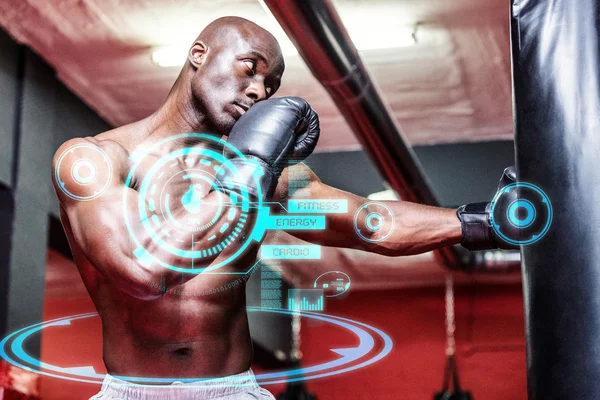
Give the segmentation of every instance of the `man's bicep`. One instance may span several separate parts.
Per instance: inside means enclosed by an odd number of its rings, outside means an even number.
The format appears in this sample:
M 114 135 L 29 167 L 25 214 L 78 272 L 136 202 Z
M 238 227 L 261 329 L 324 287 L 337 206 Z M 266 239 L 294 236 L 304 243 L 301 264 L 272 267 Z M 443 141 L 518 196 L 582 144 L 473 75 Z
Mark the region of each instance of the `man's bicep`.
M 137 197 L 137 193 L 131 189 L 122 187 L 121 189 L 111 188 L 98 198 L 90 201 L 71 204 L 65 212 L 72 235 L 78 247 L 86 258 L 97 271 L 112 284 L 131 296 L 142 299 L 150 299 L 159 297 L 160 293 L 154 290 L 151 283 L 157 281 L 157 270 L 151 266 L 140 263 L 134 255 L 135 246 L 125 224 L 122 204 L 124 196 Z
M 128 242 L 128 236 L 123 223 L 122 200 L 118 200 L 123 196 L 117 194 L 115 190 L 110 190 L 101 198 L 86 202 L 72 203 L 66 206 L 61 205 L 67 218 L 76 243 L 84 252 L 89 259 L 90 253 L 101 252 L 107 250 L 115 251 L 119 249 L 122 253 L 125 246 Z M 119 248 L 106 248 L 113 243 L 119 244 Z

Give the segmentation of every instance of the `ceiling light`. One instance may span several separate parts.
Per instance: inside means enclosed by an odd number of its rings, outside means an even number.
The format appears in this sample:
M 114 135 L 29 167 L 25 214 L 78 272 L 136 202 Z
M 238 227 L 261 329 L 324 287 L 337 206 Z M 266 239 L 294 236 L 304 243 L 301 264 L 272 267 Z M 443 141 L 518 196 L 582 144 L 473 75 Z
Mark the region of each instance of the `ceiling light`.
M 185 62 L 187 54 L 189 47 L 180 45 L 172 45 L 170 46 L 161 46 L 154 49 L 152 53 L 152 60 L 155 65 L 162 67 L 171 67 L 182 66 Z
M 358 26 L 348 26 L 348 33 L 357 50 L 361 51 L 372 50 L 398 48 L 411 46 L 417 44 L 417 31 L 419 24 L 416 24 L 415 27 L 405 26 L 387 26 L 383 25 L 379 27 L 374 26 L 368 29 L 365 29 Z
M 154 64 L 160 67 L 181 67 L 185 63 L 190 46 L 174 45 L 166 45 L 153 48 L 151 59 Z M 286 36 L 285 39 L 281 38 L 278 38 L 284 57 L 288 57 L 298 55 L 297 51 L 289 39 Z
M 183 66 L 186 60 L 187 54 L 191 46 L 192 40 L 189 45 L 174 44 L 155 47 L 152 51 L 151 59 L 154 64 L 160 67 L 179 67 Z M 296 56 L 298 52 L 281 27 L 275 23 L 266 26 L 262 22 L 260 25 L 273 34 L 279 43 L 284 57 Z
M 358 51 L 400 48 L 415 45 L 417 41 L 417 35 L 421 22 L 412 25 L 398 24 L 394 15 L 385 16 L 379 13 L 371 15 L 362 9 L 360 13 L 356 12 L 346 13 L 342 17 L 343 22 L 353 43 Z M 162 67 L 181 67 L 185 62 L 191 41 L 189 45 L 173 44 L 154 48 L 152 55 L 152 60 L 155 65 Z M 298 51 L 285 33 L 263 1 L 259 1 L 269 18 L 268 22 L 263 19 L 256 22 L 273 34 L 279 43 L 284 57 L 289 57 L 297 55 Z
M 417 31 L 421 24 L 420 22 L 413 24 L 406 24 L 398 23 L 398 17 L 397 12 L 386 13 L 381 6 L 368 6 L 368 10 L 358 7 L 338 7 L 342 21 L 356 49 L 360 51 L 406 47 L 417 44 Z M 297 51 L 289 40 L 270 10 L 263 0 L 258 0 L 263 9 L 273 22 L 277 28 L 277 32 L 272 32 L 281 44 L 282 50 L 290 47 L 297 55 Z M 277 35 L 280 33 L 284 35 Z

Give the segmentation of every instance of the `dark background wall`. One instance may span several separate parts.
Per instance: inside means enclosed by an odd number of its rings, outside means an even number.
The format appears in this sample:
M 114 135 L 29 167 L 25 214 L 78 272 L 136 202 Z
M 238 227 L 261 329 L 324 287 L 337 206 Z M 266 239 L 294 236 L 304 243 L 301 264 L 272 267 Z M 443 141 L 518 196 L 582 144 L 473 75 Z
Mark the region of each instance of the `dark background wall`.
M 0 184 L 3 188 L 0 227 L 4 240 L 0 243 L 2 279 L 0 294 L 0 325 L 5 333 L 42 320 L 42 312 L 49 215 L 57 215 L 57 205 L 51 185 L 50 168 L 52 157 L 57 147 L 71 137 L 92 135 L 110 128 L 107 124 L 59 82 L 53 69 L 32 51 L 15 43 L 5 32 L 0 31 L 0 123 Z M 29 341 L 30 351 L 36 355 L 39 351 L 39 342 Z
M 22 57 L 22 52 L 19 47 L 4 31 L 0 30 L 0 52 L 2 55 L 0 58 L 0 93 L 3 93 L 0 97 L 0 179 L 5 185 L 12 186 L 12 180 L 14 141 L 17 114 L 16 114 L 18 102 L 16 101 L 20 96 L 19 92 L 22 79 L 22 73 L 23 69 L 19 62 Z
M 489 141 L 491 142 L 442 144 L 423 146 L 414 146 L 413 148 L 434 191 L 442 206 L 452 207 L 471 202 L 490 201 L 496 191 L 499 180 L 505 167 L 514 165 L 514 141 Z M 382 179 L 369 158 L 363 151 L 314 153 L 306 162 L 324 182 L 337 188 L 365 196 L 385 189 Z

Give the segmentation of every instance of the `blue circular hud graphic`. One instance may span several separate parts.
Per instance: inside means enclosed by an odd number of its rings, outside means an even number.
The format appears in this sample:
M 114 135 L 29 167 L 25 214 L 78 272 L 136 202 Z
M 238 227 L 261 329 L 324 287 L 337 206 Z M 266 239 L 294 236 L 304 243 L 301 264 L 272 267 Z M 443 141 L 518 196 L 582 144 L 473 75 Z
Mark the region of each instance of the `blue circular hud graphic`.
M 275 372 L 256 375 L 257 382 L 261 385 L 266 385 L 309 380 L 332 376 L 359 369 L 375 363 L 390 353 L 393 346 L 391 338 L 381 330 L 360 322 L 335 316 L 318 313 L 306 312 L 298 313 L 281 309 L 267 309 L 255 307 L 248 307 L 248 312 L 263 312 L 288 315 L 297 314 L 304 318 L 316 320 L 339 327 L 353 333 L 360 342 L 355 347 L 347 348 L 339 348 L 332 346 L 329 353 L 324 356 L 329 360 L 317 365 Z M 98 317 L 97 313 L 88 313 L 56 319 L 33 325 L 19 330 L 5 337 L 0 344 L 0 354 L 3 359 L 17 367 L 43 375 L 73 381 L 101 384 L 105 376 L 96 372 L 92 366 L 62 367 L 45 363 L 29 355 L 24 349 L 24 344 L 29 337 L 39 334 L 43 329 L 64 329 L 69 327 L 73 321 Z M 198 382 L 198 384 L 184 387 L 203 387 L 202 380 L 210 380 L 212 384 L 216 379 L 204 378 L 154 378 L 117 376 L 118 379 L 140 384 L 168 384 L 174 380 L 184 382 Z M 236 377 L 217 379 L 226 385 L 236 385 Z
M 242 233 L 252 231 L 255 226 L 246 226 L 249 222 L 248 214 L 251 206 L 248 194 L 244 187 L 239 187 L 227 194 L 222 189 L 226 186 L 231 189 L 233 184 L 220 181 L 226 170 L 235 177 L 239 172 L 238 168 L 222 155 L 222 147 L 227 147 L 243 159 L 247 158 L 229 143 L 213 136 L 193 133 L 173 136 L 159 142 L 148 148 L 138 148 L 131 156 L 133 163 L 124 187 L 131 187 L 135 179 L 139 189 L 138 204 L 130 204 L 130 196 L 124 195 L 123 203 L 126 226 L 136 246 L 134 254 L 142 263 L 155 262 L 169 269 L 195 274 L 218 269 L 233 261 L 250 245 L 254 235 Z M 195 265 L 202 265 L 213 260 L 234 243 L 236 251 L 221 261 L 204 268 Z M 211 191 L 216 192 L 216 199 L 209 204 L 203 202 L 203 198 Z M 186 268 L 167 262 L 173 258 L 187 260 Z M 137 207 L 138 215 L 135 221 L 130 220 L 128 209 Z M 219 234 L 207 235 L 203 232 L 211 228 L 218 228 Z M 259 192 L 258 201 L 253 207 L 261 207 L 261 197 Z M 152 239 L 151 245 L 146 244 L 145 237 Z M 179 210 L 177 217 L 173 216 L 175 208 Z M 143 232 L 133 227 L 143 226 Z M 168 256 L 161 258 L 161 253 Z
M 72 199 L 80 201 L 88 201 L 97 198 L 107 189 L 110 184 L 112 175 L 112 166 L 110 160 L 105 152 L 96 146 L 91 144 L 79 144 L 67 148 L 59 157 L 56 163 L 54 177 L 58 187 L 65 195 Z M 63 165 L 73 164 L 68 173 L 71 176 L 63 176 L 64 172 L 60 167 Z M 93 189 L 90 185 L 94 182 Z
M 524 246 L 536 243 L 548 232 L 553 218 L 553 212 L 551 203 L 547 195 L 538 186 L 525 182 L 517 182 L 508 185 L 498 191 L 490 206 L 490 222 L 495 233 L 503 240 L 511 244 Z M 516 191 L 516 196 L 504 196 L 502 195 Z
M 353 221 L 355 231 L 362 240 L 372 243 L 384 241 L 393 232 L 395 223 L 394 216 L 390 208 L 383 203 L 374 201 L 363 204 L 356 212 Z

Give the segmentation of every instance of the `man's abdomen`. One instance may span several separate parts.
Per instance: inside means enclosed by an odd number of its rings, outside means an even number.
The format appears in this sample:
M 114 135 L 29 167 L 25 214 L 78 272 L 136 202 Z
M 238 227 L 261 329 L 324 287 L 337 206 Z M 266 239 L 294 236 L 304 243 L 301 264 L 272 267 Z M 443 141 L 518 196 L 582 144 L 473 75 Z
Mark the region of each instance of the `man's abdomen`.
M 151 301 L 140 301 L 114 291 L 110 302 L 105 295 L 101 301 L 103 328 L 104 359 L 109 374 L 121 376 L 135 376 L 197 378 L 226 376 L 243 372 L 249 368 L 252 355 L 252 350 L 245 305 L 245 282 L 212 293 L 215 284 L 226 285 L 237 278 L 203 281 L 194 279 L 169 291 L 161 298 Z

